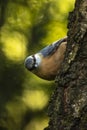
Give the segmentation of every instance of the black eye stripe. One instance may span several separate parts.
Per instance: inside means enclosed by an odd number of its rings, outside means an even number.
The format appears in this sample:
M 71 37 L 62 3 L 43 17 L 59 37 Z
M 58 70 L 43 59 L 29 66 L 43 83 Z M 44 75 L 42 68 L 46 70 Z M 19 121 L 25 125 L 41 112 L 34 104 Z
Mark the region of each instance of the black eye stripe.
M 34 63 L 33 64 L 31 69 L 29 70 L 31 71 L 37 67 L 35 67 L 36 59 L 34 55 L 32 55 Z
M 34 62 L 34 66 L 36 62 L 36 61 L 35 57 L 36 56 L 32 55 Z

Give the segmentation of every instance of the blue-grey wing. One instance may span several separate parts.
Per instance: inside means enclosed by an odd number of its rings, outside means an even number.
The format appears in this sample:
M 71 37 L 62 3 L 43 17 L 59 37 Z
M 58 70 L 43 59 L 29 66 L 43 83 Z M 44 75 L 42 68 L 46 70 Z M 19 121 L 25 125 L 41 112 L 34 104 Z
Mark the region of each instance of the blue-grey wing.
M 64 38 L 52 43 L 52 44 L 46 47 L 40 51 L 39 52 L 40 54 L 41 52 L 44 57 L 52 55 L 58 48 L 62 42 L 66 42 L 67 41 L 67 37 Z

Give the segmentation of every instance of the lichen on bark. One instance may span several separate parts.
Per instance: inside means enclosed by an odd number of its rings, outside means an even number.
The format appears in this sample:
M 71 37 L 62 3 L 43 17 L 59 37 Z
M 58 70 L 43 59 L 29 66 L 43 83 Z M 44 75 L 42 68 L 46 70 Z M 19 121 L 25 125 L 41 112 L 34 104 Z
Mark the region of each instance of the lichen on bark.
M 67 36 L 68 34 L 68 38 L 67 49 L 65 55 L 64 61 L 63 61 L 61 69 L 56 78 L 56 87 L 54 92 L 52 96 L 50 101 L 49 106 L 48 114 L 50 119 L 49 124 L 47 128 L 44 129 L 47 130 L 87 130 L 87 0 L 76 0 L 75 7 L 75 9 L 69 15 L 69 19 L 68 28 L 69 30 Z

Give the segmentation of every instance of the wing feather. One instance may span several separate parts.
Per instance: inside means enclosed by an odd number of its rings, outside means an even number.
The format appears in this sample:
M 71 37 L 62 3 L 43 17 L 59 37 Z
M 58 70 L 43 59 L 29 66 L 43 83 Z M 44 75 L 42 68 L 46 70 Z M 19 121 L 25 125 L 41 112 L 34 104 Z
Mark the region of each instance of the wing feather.
M 46 47 L 40 51 L 38 52 L 40 53 L 45 57 L 49 56 L 53 54 L 54 54 L 54 53 L 58 48 L 62 42 L 66 42 L 67 41 L 67 37 L 64 38 L 59 40 L 58 40 L 54 42 L 50 45 Z

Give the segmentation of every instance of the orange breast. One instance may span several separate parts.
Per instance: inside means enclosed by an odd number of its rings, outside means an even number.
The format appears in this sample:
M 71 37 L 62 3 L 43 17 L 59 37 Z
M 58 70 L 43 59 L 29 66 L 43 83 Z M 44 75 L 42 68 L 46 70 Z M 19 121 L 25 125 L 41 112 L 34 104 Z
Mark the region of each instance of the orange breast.
M 36 72 L 35 74 L 44 79 L 49 80 L 54 80 L 56 75 L 57 75 L 57 73 L 59 70 L 62 62 L 64 58 L 64 54 L 66 49 L 66 42 L 65 42 L 60 45 L 60 46 L 53 55 L 49 56 L 45 58 L 44 57 L 41 63 L 41 64 L 38 69 L 39 69 L 37 74 Z

